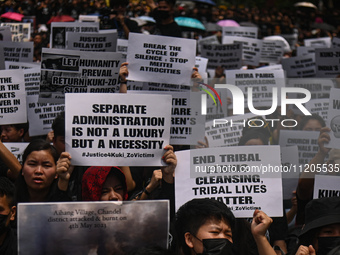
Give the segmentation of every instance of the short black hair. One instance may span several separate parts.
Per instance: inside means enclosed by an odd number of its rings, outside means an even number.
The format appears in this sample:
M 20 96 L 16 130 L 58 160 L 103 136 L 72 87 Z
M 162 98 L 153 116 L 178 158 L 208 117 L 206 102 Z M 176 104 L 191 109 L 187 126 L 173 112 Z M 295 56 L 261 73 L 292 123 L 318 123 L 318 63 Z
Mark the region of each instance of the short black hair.
M 29 127 L 29 123 L 27 121 L 26 123 L 12 124 L 9 125 L 13 127 L 17 130 L 23 129 L 24 130 L 23 137 L 28 131 Z
M 50 143 L 45 140 L 41 139 L 36 139 L 32 141 L 31 141 L 24 151 L 23 156 L 23 163 L 24 165 L 26 160 L 28 156 L 28 155 L 34 151 L 50 150 L 52 156 L 54 159 L 55 163 L 56 163 L 59 157 L 58 158 L 58 154 L 54 146 Z
M 165 1 L 166 2 L 173 7 L 176 5 L 176 0 L 158 0 L 157 2 Z
M 299 130 L 303 130 L 304 126 L 306 125 L 309 120 L 316 120 L 320 123 L 322 127 L 325 127 L 326 125 L 324 119 L 320 116 L 316 114 L 311 114 L 313 115 L 308 115 L 303 117 L 300 122 L 298 128 Z
M 184 254 L 190 254 L 190 248 L 186 245 L 184 235 L 188 232 L 192 234 L 192 235 L 196 235 L 200 227 L 205 224 L 209 220 L 213 220 L 224 221 L 230 224 L 231 229 L 233 230 L 235 222 L 235 218 L 233 214 L 229 208 L 223 203 L 213 199 L 192 199 L 180 207 L 176 213 L 175 222 L 176 235 L 178 239 L 178 246 L 183 250 Z
M 54 133 L 54 137 L 61 136 L 65 136 L 65 112 L 63 111 L 64 112 L 60 112 L 53 121 L 52 125 L 52 129 Z
M 6 177 L 0 177 L 0 195 L 1 197 L 6 196 L 6 198 L 8 202 L 10 208 L 16 205 L 16 192 L 15 185 Z
M 247 132 L 240 138 L 239 143 L 238 145 L 241 146 L 246 144 L 249 140 L 254 139 L 260 139 L 262 141 L 263 145 L 268 145 L 269 143 L 269 137 L 264 134 L 264 132 L 258 131 L 256 129 L 254 130 L 250 130 Z

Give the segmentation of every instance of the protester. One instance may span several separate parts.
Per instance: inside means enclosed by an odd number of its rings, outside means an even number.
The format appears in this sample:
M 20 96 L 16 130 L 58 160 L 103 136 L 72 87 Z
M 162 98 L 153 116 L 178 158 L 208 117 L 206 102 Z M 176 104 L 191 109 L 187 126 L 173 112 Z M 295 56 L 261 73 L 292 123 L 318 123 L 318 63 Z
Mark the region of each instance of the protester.
M 15 186 L 10 180 L 5 177 L 0 177 L 0 254 L 9 255 L 17 255 L 17 240 L 16 231 L 11 228 L 10 222 L 14 222 L 16 214 L 15 190 Z
M 126 17 L 126 9 L 129 4 L 129 0 L 111 0 L 110 5 L 112 8 L 110 16 L 109 25 L 110 23 L 110 29 L 117 29 L 118 37 L 119 38 L 124 39 L 128 39 L 129 37 L 129 33 L 131 32 L 140 33 L 140 30 L 137 23 L 129 18 Z
M 146 0 L 147 4 L 151 9 L 153 11 L 150 16 L 152 16 L 156 21 L 156 30 L 155 34 L 159 34 L 165 36 L 178 37 L 182 37 L 181 29 L 178 24 L 174 21 L 174 14 L 175 0 L 159 0 L 157 6 L 154 0 Z
M 17 202 L 46 202 L 69 201 L 70 199 L 66 193 L 70 176 L 72 172 L 72 168 L 66 170 L 62 168 L 58 168 L 56 164 L 58 159 L 57 151 L 51 144 L 43 140 L 38 139 L 32 141 L 25 150 L 23 154 L 23 164 L 21 172 L 16 182 L 17 192 Z
M 83 176 L 82 185 L 82 197 L 84 201 L 120 201 L 127 200 L 128 197 L 126 180 L 123 172 L 119 168 L 115 167 L 91 167 L 86 170 Z
M 233 233 L 238 230 L 234 228 L 235 218 L 233 214 L 225 204 L 212 199 L 194 199 L 189 201 L 180 207 L 176 214 L 175 224 L 176 236 L 178 239 L 177 250 L 177 254 L 191 255 L 198 254 L 232 254 Z M 254 213 L 253 221 L 251 227 L 251 231 L 255 239 L 258 249 L 259 255 L 272 254 L 276 254 L 265 237 L 265 234 L 272 221 L 264 212 L 257 210 Z
M 328 198 L 323 198 L 311 200 L 306 206 L 305 215 L 305 223 L 303 227 L 299 236 L 299 247 L 295 255 L 313 255 L 315 254 L 326 255 L 334 248 L 340 244 L 340 197 L 326 197 Z

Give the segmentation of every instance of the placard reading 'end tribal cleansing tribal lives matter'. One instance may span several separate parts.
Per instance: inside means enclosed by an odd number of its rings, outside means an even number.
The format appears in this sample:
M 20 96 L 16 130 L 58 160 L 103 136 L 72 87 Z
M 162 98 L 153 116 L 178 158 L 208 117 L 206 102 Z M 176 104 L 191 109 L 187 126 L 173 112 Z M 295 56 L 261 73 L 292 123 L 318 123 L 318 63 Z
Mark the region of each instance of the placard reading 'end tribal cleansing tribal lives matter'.
M 153 35 L 146 35 L 134 33 L 130 33 L 129 35 L 127 61 L 129 64 L 129 74 L 128 79 L 132 80 L 150 82 L 154 82 L 189 85 L 193 67 L 195 66 L 196 45 L 196 41 L 192 39 L 186 39 Z
M 65 116 L 66 128 L 66 151 L 70 152 L 72 159 L 74 165 L 92 166 L 96 165 L 103 166 L 160 166 L 165 164 L 162 158 L 165 151 L 163 148 L 169 144 L 171 120 L 172 98 L 170 95 L 109 94 L 104 93 L 86 94 L 78 94 L 68 93 L 66 96 L 66 112 Z
M 280 152 L 279 146 L 240 146 L 236 147 L 200 149 L 176 152 L 178 163 L 176 168 L 175 189 L 175 200 L 176 211 L 181 205 L 194 198 L 211 198 L 225 203 L 233 212 L 236 217 L 252 217 L 254 210 L 259 209 L 265 211 L 269 216 L 274 217 L 282 216 L 283 211 L 282 206 L 282 188 Z
M 111 254 L 120 255 L 131 254 L 142 247 L 155 246 L 167 248 L 169 228 L 169 202 L 164 200 L 159 200 L 155 201 L 94 202 L 43 203 L 22 203 L 18 205 L 18 239 L 19 255 L 25 255 L 30 254 L 41 255 L 45 254 L 52 255 L 58 255 Z

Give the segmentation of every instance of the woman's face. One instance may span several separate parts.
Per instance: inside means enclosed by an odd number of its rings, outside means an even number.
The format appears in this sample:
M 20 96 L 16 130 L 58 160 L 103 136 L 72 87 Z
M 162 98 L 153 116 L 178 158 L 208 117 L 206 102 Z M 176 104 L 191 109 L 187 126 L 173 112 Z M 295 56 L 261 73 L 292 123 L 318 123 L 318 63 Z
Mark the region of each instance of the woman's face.
M 23 134 L 24 133 L 23 129 L 18 130 L 14 127 L 9 125 L 4 125 L 2 126 L 1 127 L 1 141 L 4 142 L 21 142 Z
M 101 196 L 100 201 L 123 201 L 124 193 L 124 187 L 119 178 L 114 175 L 115 174 L 110 173 L 107 177 L 106 181 L 104 183 Z
M 320 131 L 320 130 L 322 127 L 321 123 L 318 120 L 314 119 L 310 119 L 305 125 L 302 130 L 307 131 Z
M 49 189 L 54 179 L 57 178 L 56 171 L 56 165 L 54 159 L 49 150 L 41 150 L 39 151 L 34 151 L 29 154 L 26 160 L 23 165 L 22 174 L 23 175 L 28 188 L 30 190 L 36 191 Z

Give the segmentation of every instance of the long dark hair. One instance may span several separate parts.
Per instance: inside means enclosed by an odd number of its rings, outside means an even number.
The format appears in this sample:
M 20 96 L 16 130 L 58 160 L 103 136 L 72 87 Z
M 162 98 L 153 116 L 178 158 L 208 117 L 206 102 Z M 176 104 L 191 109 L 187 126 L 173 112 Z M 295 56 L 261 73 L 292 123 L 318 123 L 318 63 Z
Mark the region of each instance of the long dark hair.
M 54 146 L 48 142 L 42 139 L 36 139 L 29 143 L 29 144 L 24 151 L 23 156 L 23 162 L 22 164 L 24 165 L 27 159 L 27 158 L 32 152 L 45 150 L 49 151 L 53 158 L 55 163 L 57 162 L 58 158 L 58 154 Z M 22 174 L 22 168 L 21 171 L 16 181 L 17 195 L 17 202 L 30 202 L 30 200 L 27 185 L 24 178 Z M 56 180 L 54 180 L 51 186 L 56 184 Z

